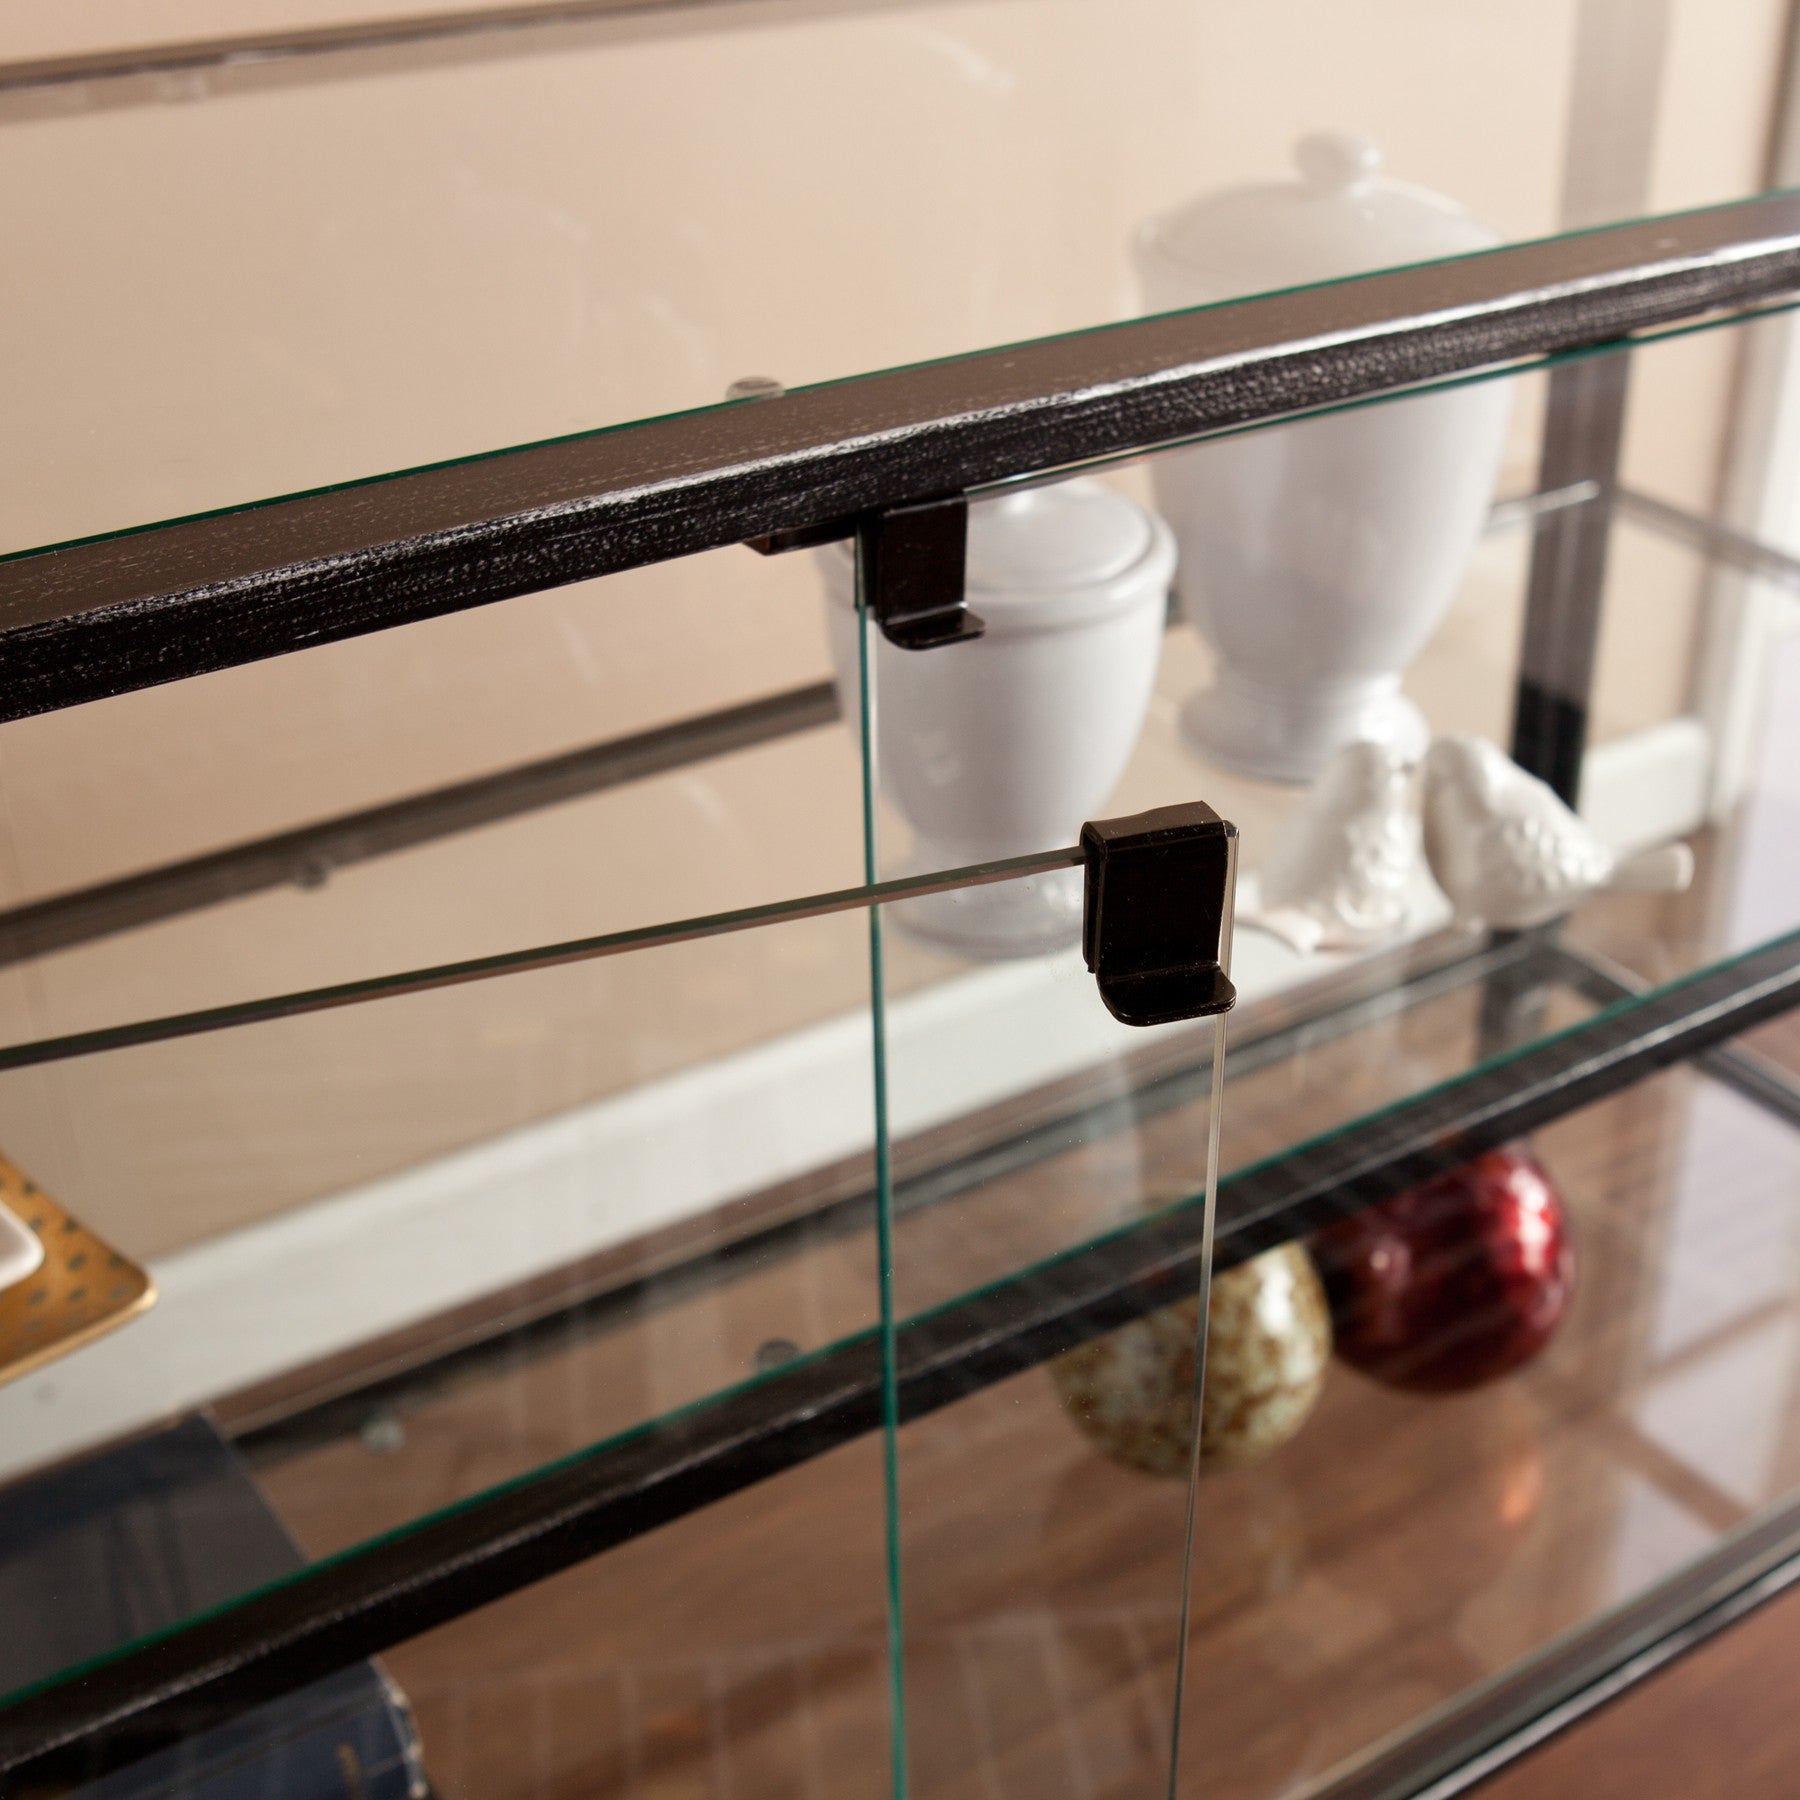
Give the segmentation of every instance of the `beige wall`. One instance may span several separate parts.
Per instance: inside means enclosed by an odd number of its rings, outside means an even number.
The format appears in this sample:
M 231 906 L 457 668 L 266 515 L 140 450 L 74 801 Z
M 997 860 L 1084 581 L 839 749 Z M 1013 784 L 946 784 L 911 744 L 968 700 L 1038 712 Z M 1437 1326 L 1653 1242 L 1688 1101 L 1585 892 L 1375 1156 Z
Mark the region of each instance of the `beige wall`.
M 804 382 L 1115 318 L 1132 309 L 1123 251 L 1133 221 L 1202 187 L 1278 172 L 1300 130 L 1340 121 L 1376 130 L 1396 173 L 1451 191 L 1516 238 L 1556 227 L 1575 0 L 1375 0 L 1361 6 L 1209 0 L 986 0 L 617 38 L 561 33 L 550 52 L 405 67 L 392 57 L 337 60 L 277 81 L 225 75 L 164 103 L 110 108 L 98 90 L 0 122 L 1 550 L 709 401 L 748 371 Z M 807 562 L 732 550 L 0 729 L 0 906 L 825 675 L 816 583 Z M 843 884 L 861 874 L 854 759 L 830 731 L 393 860 L 310 893 L 269 896 L 0 975 L 0 1030 L 30 1036 Z M 516 997 L 495 996 L 486 1046 L 409 1122 L 321 1147 L 346 1069 L 367 1118 L 399 1100 L 420 1049 L 409 1024 L 290 1032 L 293 1056 L 211 1051 L 0 1082 L 0 1144 L 75 1185 L 67 1196 L 138 1249 L 156 1250 L 516 1118 Z M 1656 207 L 1703 203 L 1756 185 L 1783 9 L 1781 0 L 1679 1 L 1651 190 Z M 1628 461 L 1634 480 L 1703 505 L 1716 473 L 1732 347 L 1722 335 L 1641 357 Z M 1682 705 L 1695 570 L 1631 562 L 1634 614 L 1609 626 L 1601 686 L 1606 718 L 1632 724 Z M 1504 712 L 1517 549 L 1487 558 L 1426 673 L 1450 716 Z M 863 978 L 854 944 L 801 981 L 788 968 L 664 1038 L 657 1069 L 857 1000 Z M 583 1093 L 641 1078 L 659 1004 L 649 975 L 618 978 L 578 1057 Z M 1198 778 L 1153 748 L 1126 786 L 1134 798 Z M 48 54 L 40 28 L 0 6 L 0 55 Z M 1521 403 L 1507 485 L 1530 483 L 1535 401 Z M 1166 705 L 1201 673 L 1187 641 L 1165 673 Z M 157 31 L 215 30 L 214 12 L 167 6 Z M 133 1189 L 159 1130 L 170 1141 L 159 1175 Z
M 406 72 L 345 58 L 341 79 L 242 92 L 227 77 L 214 98 L 14 122 L 0 132 L 8 337 L 34 349 L 10 368 L 11 404 L 35 429 L 8 435 L 0 468 L 0 546 L 11 548 L 715 400 L 731 377 L 759 370 L 798 383 L 1095 323 L 1131 309 L 1123 246 L 1136 219 L 1201 187 L 1281 171 L 1292 138 L 1324 120 L 1366 121 L 1384 137 L 1394 170 L 1452 191 L 1515 237 L 1555 226 L 1571 0 L 1438 7 L 1429 0 L 1384 0 L 1378 9 L 1165 0 L 990 0 L 618 43 Z

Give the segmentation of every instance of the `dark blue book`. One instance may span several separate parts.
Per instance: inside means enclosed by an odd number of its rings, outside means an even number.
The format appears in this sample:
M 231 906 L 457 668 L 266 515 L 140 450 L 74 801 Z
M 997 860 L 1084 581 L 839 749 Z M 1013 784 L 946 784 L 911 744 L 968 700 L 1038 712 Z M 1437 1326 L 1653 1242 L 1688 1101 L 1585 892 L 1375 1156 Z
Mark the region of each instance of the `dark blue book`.
M 199 1417 L 0 1489 L 0 1693 L 10 1693 L 253 1590 L 301 1566 L 304 1560 L 235 1453 L 208 1422 Z M 405 1701 L 377 1664 L 365 1662 L 72 1790 L 84 1800 L 415 1800 L 427 1790 Z M 94 1745 L 104 1767 L 104 1740 Z

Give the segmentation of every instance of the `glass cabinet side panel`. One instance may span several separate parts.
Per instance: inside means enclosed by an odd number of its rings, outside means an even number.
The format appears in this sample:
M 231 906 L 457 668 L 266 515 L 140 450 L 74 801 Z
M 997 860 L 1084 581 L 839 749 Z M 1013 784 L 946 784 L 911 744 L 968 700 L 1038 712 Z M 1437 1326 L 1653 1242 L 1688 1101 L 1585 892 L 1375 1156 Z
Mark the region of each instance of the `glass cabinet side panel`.
M 890 1800 L 887 1641 L 881 1536 L 882 1440 L 873 1433 L 382 1654 L 381 1665 L 408 1704 L 425 1773 L 444 1800 L 644 1800 L 671 1793 L 720 1800 L 792 1795 Z
M 1791 859 L 1794 572 L 1780 552 L 1722 524 L 1712 501 L 1722 464 L 1741 470 L 1758 450 L 1738 398 L 1755 334 L 1791 328 L 1772 320 L 1657 341 L 1554 369 L 1482 380 L 1226 436 L 1051 484 L 997 491 L 970 501 L 966 601 L 985 629 L 969 642 L 918 653 L 872 638 L 881 876 L 941 870 L 1073 842 L 1083 820 L 1202 799 L 1239 826 L 1241 888 L 1234 953 L 1239 1042 L 1383 989 L 1404 1009 L 1430 980 L 1473 982 L 1494 929 L 1557 928 L 1553 943 L 1592 964 L 1580 976 L 1591 1004 L 1704 966 L 1795 925 Z M 922 992 L 982 959 L 1026 961 L 1077 941 L 1079 887 L 1059 873 L 1016 884 L 1032 905 L 971 892 L 935 958 L 901 950 L 889 986 Z M 1621 406 L 1622 491 L 1609 498 L 1601 473 L 1545 488 L 1544 433 L 1569 428 L 1569 377 L 1600 374 Z M 852 559 L 842 546 L 818 554 L 840 668 L 850 642 Z M 1526 1005 L 1457 1041 L 1475 1064 L 1519 1041 L 1533 1015 Z M 1561 799 L 1539 777 L 1559 778 L 1532 719 L 1556 712 L 1579 786 Z M 1543 854 L 1476 867 L 1515 815 L 1541 829 Z M 1511 951 L 1524 987 L 1570 986 L 1521 941 Z M 1544 860 L 1557 845 L 1593 864 L 1592 877 L 1563 877 Z M 1390 1100 L 1410 1090 L 1396 1065 L 1367 1072 Z
M 871 1433 L 428 1631 L 222 1725 L 187 1731 L 180 1743 L 101 1778 L 107 1783 L 289 1780 L 316 1769 L 320 1783 L 359 1782 L 368 1795 L 434 1793 L 451 1800 L 567 1800 L 596 1796 L 814 1794 L 885 1800 L 889 1713 L 882 1548 L 880 1437 Z M 265 1562 L 288 1547 L 256 1490 L 262 1480 L 197 1420 L 148 1440 L 165 1480 L 132 1519 L 118 1520 L 107 1552 L 122 1578 L 216 1580 L 260 1546 Z M 85 1578 L 40 1549 L 46 1574 L 64 1577 L 63 1602 L 74 1612 Z M 96 1761 L 113 1746 L 104 1730 L 89 1740 Z M 4 1657 L 22 1651 L 15 1611 Z M 9 1528 L 21 1517 L 0 1499 Z

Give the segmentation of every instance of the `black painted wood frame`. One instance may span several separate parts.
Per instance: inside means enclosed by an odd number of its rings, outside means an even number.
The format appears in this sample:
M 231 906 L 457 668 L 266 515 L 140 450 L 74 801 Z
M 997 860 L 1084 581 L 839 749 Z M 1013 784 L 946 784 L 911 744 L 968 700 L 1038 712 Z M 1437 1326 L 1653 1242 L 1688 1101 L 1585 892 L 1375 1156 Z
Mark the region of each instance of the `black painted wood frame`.
M 1385 394 L 1416 384 L 1576 351 L 1788 299 L 1800 290 L 1800 195 L 1782 194 L 968 355 L 635 424 L 24 554 L 0 562 L 0 721 L 38 713 L 699 551 Z

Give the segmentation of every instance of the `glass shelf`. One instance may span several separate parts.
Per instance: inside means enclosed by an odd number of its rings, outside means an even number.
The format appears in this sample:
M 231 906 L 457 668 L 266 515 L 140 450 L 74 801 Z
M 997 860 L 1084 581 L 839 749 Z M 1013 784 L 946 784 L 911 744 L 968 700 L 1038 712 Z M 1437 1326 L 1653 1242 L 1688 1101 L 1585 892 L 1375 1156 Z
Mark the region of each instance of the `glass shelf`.
M 1377 1742 L 1647 1591 L 1751 1517 L 1792 1501 L 1794 1137 L 1704 1078 L 1682 1072 L 1564 1121 L 1536 1144 L 1583 1228 L 1584 1287 L 1555 1353 L 1523 1379 L 1453 1400 L 1406 1399 L 1335 1366 L 1305 1430 L 1275 1458 L 1200 1485 L 1182 1783 L 1239 1800 L 1334 1789 Z M 878 1792 L 886 1711 L 866 1666 L 881 1655 L 878 1612 L 850 1621 L 827 1596 L 859 1591 L 833 1523 L 874 1475 L 842 1451 L 831 1481 L 783 1476 L 488 1610 L 398 1647 L 384 1659 L 414 1706 L 433 1779 L 449 1793 L 637 1792 L 651 1778 L 751 1794 L 821 1782 L 825 1791 Z M 1116 1465 L 1083 1441 L 1040 1370 L 909 1427 L 908 1454 L 931 1489 L 914 1566 L 937 1572 L 909 1624 L 909 1693 L 918 1791 L 1074 1794 L 1103 1779 L 1148 1787 L 1160 1773 L 1148 1682 L 1174 1607 L 1131 1553 L 1135 1533 L 1180 1487 Z M 968 1546 L 999 1541 L 1006 1553 L 976 1565 Z
M 1242 1635 L 1288 1633 L 1322 1598 L 1388 1579 L 1389 1537 L 1465 1524 L 1485 1553 L 1458 1565 L 1470 1607 L 1503 1608 L 1480 1652 L 1492 1671 L 1642 1590 L 1712 1539 L 1624 1501 L 1642 1470 L 1628 1455 L 1616 1476 L 1622 1509 L 1594 1522 L 1616 1538 L 1616 1578 L 1589 1593 L 1553 1583 L 1525 1622 L 1505 1611 L 1517 1555 L 1561 1556 L 1549 1495 L 1592 1493 L 1613 1445 L 1604 1416 L 1636 1408 L 1660 1377 L 1609 1387 L 1589 1363 L 1593 1346 L 1628 1339 L 1653 1315 L 1675 1388 L 1688 1346 L 1761 1325 L 1786 1262 L 1772 1251 L 1792 1173 L 1792 1129 L 1718 1084 L 1684 1072 L 1645 1085 L 1539 1133 L 1534 1145 L 1582 1230 L 1582 1309 L 1530 1375 L 1453 1401 L 1396 1397 L 1337 1367 L 1303 1429 L 1265 1461 L 1201 1479 L 1186 1709 L 1187 1772 L 1247 1794 L 1281 1793 L 1300 1770 L 1321 1775 L 1381 1736 L 1380 1712 L 1417 1699 L 1404 1641 L 1412 1610 L 1385 1622 L 1397 1664 L 1364 1661 L 1358 1636 L 1284 1699 L 1259 1691 L 1250 1732 L 1219 1732 L 1208 1720 L 1244 1717 Z M 887 1711 L 878 1572 L 879 1434 L 871 1432 L 388 1656 L 419 1715 L 435 1781 L 473 1780 L 497 1753 L 493 1708 L 531 1692 L 542 1759 L 625 1768 L 653 1744 L 679 1768 L 695 1757 L 771 1759 L 766 1779 L 790 1780 L 816 1756 L 875 1755 Z M 1170 1632 L 1180 1617 L 1160 1543 L 1179 1542 L 1182 1482 L 1119 1464 L 1079 1429 L 1049 1372 L 1036 1366 L 935 1408 L 899 1434 L 913 1792 L 941 1792 L 979 1755 L 1002 1775 L 1072 1792 L 1097 1759 L 1148 1780 L 1165 1752 Z M 313 1556 L 349 1550 L 519 1477 L 617 1453 L 598 1433 L 648 1384 L 666 1401 L 740 1350 L 751 1364 L 779 1333 L 790 1356 L 873 1305 L 874 1221 L 865 1185 L 743 1245 L 729 1215 L 660 1274 L 589 1293 L 531 1294 L 487 1336 L 398 1371 L 358 1392 L 341 1364 L 319 1394 L 225 1396 L 215 1411 L 285 1526 Z M 1206 1051 L 1192 1029 L 1184 1055 L 1158 1046 L 1147 1070 L 1113 1062 L 1046 1098 L 1058 1110 L 1021 1134 L 1018 1107 L 927 1171 L 917 1144 L 899 1150 L 894 1265 L 936 1296 L 1004 1270 L 1043 1280 L 1014 1259 L 1069 1241 L 1058 1219 L 1132 1207 L 1131 1194 L 1185 1198 L 1204 1176 L 1205 1064 L 1184 1102 L 1168 1103 L 1170 1074 Z M 1480 984 L 1464 980 L 1260 1047 L 1249 1038 L 1226 1085 L 1227 1169 L 1472 1067 L 1487 1033 Z M 1737 1435 L 1736 1412 L 1688 1454 L 1705 1464 L 1752 1454 L 1767 1408 Z M 1556 984 L 1536 993 L 1546 1031 L 1592 1016 L 1585 996 Z M 1375 1433 L 1385 1450 L 1351 1483 L 1307 1476 Z M 688 1707 L 703 1688 L 721 1711 L 663 1737 L 644 1714 Z M 1467 1655 L 1439 1665 L 1440 1699 L 1457 1698 L 1471 1679 Z M 1419 1571 L 1419 1589 L 1458 1630 L 1441 1574 Z M 1638 1208 L 1668 1205 L 1682 1222 L 1663 1235 L 1646 1230 Z M 1729 1143 L 1734 1181 L 1721 1188 L 1708 1146 Z M 583 1683 L 612 1693 L 605 1706 L 571 1706 Z M 1764 1481 L 1730 1517 L 1783 1497 Z M 552 1668 L 529 1646 L 562 1645 Z M 1445 1458 L 1466 1472 L 1446 1489 Z
M 755 1133 L 727 1101 L 718 1147 L 695 1144 L 692 1107 L 681 1112 L 682 1141 L 628 1142 L 632 1112 L 659 1111 L 647 1087 L 568 1111 L 573 1092 L 604 1086 L 604 1059 L 593 1036 L 626 979 L 654 978 L 671 1026 L 720 984 L 856 956 L 853 913 L 180 1041 L 10 1073 L 10 1129 L 38 1114 L 31 1084 L 58 1067 L 137 1065 L 119 1089 L 143 1103 L 208 1094 L 207 1065 L 254 1073 L 261 1039 L 284 1052 L 283 1108 L 234 1131 L 221 1185 L 268 1185 L 255 1159 L 321 1141 L 362 1159 L 364 1184 L 271 1223 L 288 1302 L 275 1308 L 267 1277 L 228 1264 L 256 1254 L 253 1229 L 190 1254 L 147 1325 L 4 1395 L 16 1476 L 118 1431 L 118 1406 L 149 1414 L 204 1404 L 238 1442 L 282 1520 L 313 1556 L 349 1551 L 570 1458 L 590 1462 L 742 1392 L 740 1384 L 868 1343 L 878 1308 L 876 1213 L 868 1152 L 851 1143 L 821 1162 L 808 1120 L 825 1111 L 838 1124 L 870 1090 L 866 1029 L 814 1045 L 844 1095 L 824 1108 L 817 1073 L 760 1103 Z M 889 1015 L 890 1103 L 912 1129 L 894 1137 L 893 1252 L 902 1327 L 1001 1278 L 1030 1285 L 1064 1253 L 1204 1189 L 1211 1030 L 1172 1027 L 1160 1043 L 1110 1027 L 1113 1049 L 1051 1083 L 972 1109 L 967 1091 L 922 1130 L 919 1082 L 941 1089 L 960 1029 L 979 1068 L 986 1022 L 976 1013 L 947 1038 L 920 1038 L 897 995 Z M 1223 1166 L 1237 1170 L 1305 1135 L 1347 1125 L 1499 1054 L 1477 960 L 1429 970 L 1410 992 L 1375 974 L 1299 1025 L 1247 1011 L 1228 1072 Z M 424 1082 L 473 1147 L 392 1145 L 397 1098 Z M 80 1162 L 61 1169 L 47 1149 L 39 1177 L 103 1219 L 109 1182 L 87 1130 Z M 158 1123 L 161 1161 L 192 1170 L 220 1153 L 219 1108 L 201 1101 L 185 1134 Z M 1552 977 L 1532 986 L 1535 1031 L 1553 1033 L 1592 1014 L 1592 999 Z M 367 1318 L 358 1342 L 341 1282 L 308 1272 L 308 1239 L 331 1265 L 351 1232 Z M 759 1141 L 788 1177 L 746 1190 Z M 1104 1028 L 1089 981 L 1070 972 L 1060 984 Z M 445 1212 L 460 1205 L 493 1223 L 491 1239 Z M 712 1205 L 680 1190 L 696 1182 L 725 1196 Z M 323 1106 L 337 1122 L 328 1137 L 307 1116 Z M 85 1115 L 130 1124 L 117 1102 Z M 114 1161 L 151 1158 L 126 1141 Z

